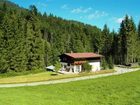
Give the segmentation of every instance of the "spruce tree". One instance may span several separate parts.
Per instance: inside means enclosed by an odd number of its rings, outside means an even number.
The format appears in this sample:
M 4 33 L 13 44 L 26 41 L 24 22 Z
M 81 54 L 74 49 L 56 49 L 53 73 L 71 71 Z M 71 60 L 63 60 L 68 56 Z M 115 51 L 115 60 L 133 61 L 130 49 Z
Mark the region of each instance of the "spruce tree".
M 27 62 L 28 68 L 29 70 L 33 70 L 43 68 L 45 66 L 44 63 L 44 52 L 45 54 L 44 47 L 45 49 L 44 43 L 44 39 L 43 41 L 40 29 L 40 22 L 36 15 L 36 9 L 32 11 L 32 14 L 29 14 L 29 20 L 27 20 L 26 26 L 27 30 L 26 28 L 27 41 L 28 51 L 27 49 L 28 64 Z
M 11 25 L 12 27 L 11 21 L 12 21 L 9 14 L 6 13 L 4 17 L 3 18 L 1 26 L 1 28 L 3 32 L 1 36 L 1 42 L 0 46 L 1 50 L 0 51 L 1 55 L 0 53 L 1 57 L 2 61 L 1 59 L 1 65 L 2 65 L 4 66 L 0 66 L 0 70 L 3 72 L 5 72 L 9 71 L 11 67 L 10 66 L 10 62 L 11 56 L 10 56 L 12 48 L 11 50 L 12 45 L 11 47 L 10 43 L 11 45 L 10 41 L 11 37 L 14 33 L 12 31 Z
M 121 60 L 121 64 L 126 64 L 127 60 L 126 62 L 127 56 L 127 38 L 126 31 L 127 30 L 126 27 L 125 23 L 126 25 L 125 20 L 127 23 L 128 19 L 128 17 L 127 15 L 124 22 L 123 20 L 120 26 L 120 34 L 119 32 L 120 36 L 119 40 L 121 41 L 121 46 L 120 44 L 121 48 L 119 52 L 121 58 L 120 62 Z M 118 35 L 118 37 L 119 37 L 119 36 Z
M 107 47 L 107 42 L 106 42 L 109 32 L 109 30 L 106 24 L 105 23 L 102 33 L 102 43 L 101 41 L 102 45 L 101 43 L 102 48 L 102 52 L 105 56 L 107 52 L 107 48 L 106 45 Z
M 137 56 L 136 52 L 137 52 L 136 50 L 137 40 L 136 27 L 133 21 L 132 17 L 130 18 L 126 15 L 125 19 L 123 20 L 120 27 L 121 43 L 121 48 L 122 62 L 123 64 L 127 64 L 132 63 L 136 61 L 136 54 Z
M 7 5 L 6 0 L 3 4 L 3 6 L 2 10 L 5 12 L 7 12 Z
M 138 38 L 140 42 L 140 23 L 139 21 L 138 28 Z
M 52 61 L 52 58 L 51 60 L 52 56 L 51 58 L 52 54 L 51 48 L 52 50 L 50 43 L 49 42 L 45 40 L 45 56 L 44 61 L 45 59 L 45 65 L 47 66 L 51 65 Z
M 138 36 L 138 41 L 136 49 L 137 49 L 138 60 L 139 63 L 140 61 L 140 23 L 139 21 L 138 27 L 138 31 L 137 34 L 138 32 L 137 36 L 138 34 L 137 38 Z M 138 47 L 139 48 L 137 48 L 137 47 Z
M 7 60 L 7 56 L 6 53 L 7 55 L 7 50 L 5 48 L 5 43 L 6 39 L 5 41 L 4 38 L 5 40 L 4 35 L 1 29 L 0 30 L 0 58 L 1 56 L 0 65 L 0 73 L 4 73 L 7 72 L 8 65 Z M 1 25 L 0 27 L 2 28 Z
M 17 43 L 15 44 L 17 44 L 16 48 L 17 50 L 17 54 L 15 58 L 16 58 L 16 64 L 15 62 L 16 66 L 16 71 L 23 71 L 27 70 L 27 59 L 26 52 L 27 48 L 26 43 L 25 28 L 25 19 L 21 17 L 18 17 L 17 22 L 18 24 L 16 38 L 17 36 Z
M 112 56 L 110 56 L 108 60 L 108 67 L 109 69 L 113 69 L 114 68 L 114 64 Z

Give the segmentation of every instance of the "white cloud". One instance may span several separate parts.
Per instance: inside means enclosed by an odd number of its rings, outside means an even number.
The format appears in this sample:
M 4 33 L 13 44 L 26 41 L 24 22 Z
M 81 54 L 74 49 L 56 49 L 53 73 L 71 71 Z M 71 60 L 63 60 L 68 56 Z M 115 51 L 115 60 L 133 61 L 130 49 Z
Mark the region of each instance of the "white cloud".
M 120 17 L 122 18 L 118 18 L 115 20 L 117 21 L 115 22 L 120 24 L 124 19 L 124 17 Z
M 115 22 L 119 24 L 125 19 L 125 16 L 121 17 L 114 17 Z M 128 16 L 129 20 L 131 17 L 129 14 Z
M 60 7 L 63 9 L 69 9 L 68 5 L 66 4 L 65 4 Z
M 46 8 L 49 6 L 45 3 L 39 2 L 38 1 L 36 5 L 45 7 Z
M 91 7 L 87 8 L 79 7 L 80 8 L 75 8 L 70 12 L 74 13 L 78 13 L 76 14 L 81 13 L 87 13 L 91 11 L 93 9 Z
M 93 19 L 103 17 L 108 16 L 108 13 L 104 12 L 105 11 L 100 11 L 96 10 L 95 12 L 88 15 L 87 18 L 89 19 Z

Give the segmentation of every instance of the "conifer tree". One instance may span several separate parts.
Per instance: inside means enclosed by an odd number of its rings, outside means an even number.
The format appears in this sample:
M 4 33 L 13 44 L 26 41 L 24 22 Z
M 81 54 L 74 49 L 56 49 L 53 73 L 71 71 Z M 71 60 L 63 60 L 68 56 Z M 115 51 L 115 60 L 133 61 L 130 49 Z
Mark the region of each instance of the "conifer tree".
M 8 72 L 6 71 L 10 70 L 10 61 L 9 61 L 11 58 L 9 54 L 12 54 L 10 52 L 11 50 L 10 39 L 13 33 L 11 27 L 12 26 L 10 16 L 9 14 L 5 14 L 5 16 L 4 16 L 2 21 L 1 28 L 3 32 L 1 36 L 1 45 L 0 43 L 1 48 L 0 46 L 1 49 L 0 54 L 1 52 L 0 56 L 1 54 L 1 60 L 2 58 L 1 63 L 3 66 L 0 67 L 0 70 L 3 72 Z
M 102 49 L 102 53 L 106 58 L 111 54 L 109 53 L 110 51 L 112 40 L 110 40 L 110 33 L 109 29 L 105 23 L 102 33 L 102 43 L 101 41 L 102 45 L 101 43 Z
M 28 48 L 27 52 L 28 62 L 27 66 L 28 64 L 28 69 L 31 70 L 39 69 L 44 67 L 44 52 L 45 54 L 44 47 L 45 49 L 44 43 L 44 39 L 43 41 L 40 29 L 40 22 L 36 15 L 35 15 L 37 11 L 36 8 L 33 12 L 32 10 L 32 14 L 29 14 L 29 18 L 30 16 L 29 20 L 27 20 L 28 22 L 26 23 L 27 33 L 26 31 L 27 39 L 27 44 Z
M 3 4 L 3 11 L 6 12 L 7 12 L 7 5 L 6 0 Z
M 113 69 L 114 68 L 114 64 L 112 56 L 110 56 L 108 60 L 108 65 L 109 69 Z
M 138 61 L 140 62 L 140 47 L 139 49 L 140 45 L 140 23 L 139 21 L 138 28 L 138 35 L 137 33 L 138 37 L 138 41 L 136 49 L 137 49 Z M 137 48 L 137 47 L 138 47 L 139 48 Z
M 138 28 L 138 38 L 140 41 L 140 23 L 139 21 Z
M 17 49 L 17 55 L 15 56 L 16 64 L 15 62 L 16 66 L 16 71 L 22 71 L 20 70 L 24 71 L 27 70 L 27 59 L 26 52 L 27 48 L 26 43 L 25 28 L 25 19 L 21 18 L 23 17 L 18 17 L 17 21 L 16 21 L 18 24 L 16 38 L 17 36 L 17 44 L 16 42 L 17 45 L 15 49 Z
M 136 52 L 137 52 L 136 50 L 137 40 L 136 27 L 133 21 L 132 17 L 130 18 L 126 15 L 125 19 L 122 21 L 120 29 L 121 41 L 121 50 L 122 60 L 123 64 L 127 64 L 135 62 L 136 58 L 136 54 L 137 56 Z
M 5 41 L 7 40 L 4 40 L 4 36 L 2 31 L 0 28 L 0 58 L 1 56 L 0 65 L 0 73 L 4 73 L 7 72 L 8 64 L 6 60 L 7 56 L 6 57 L 7 51 L 5 48 Z M 1 26 L 1 28 L 2 28 L 2 27 Z
M 125 23 L 126 25 L 125 21 L 128 22 L 128 17 L 127 15 L 124 22 L 123 20 L 120 26 L 120 34 L 119 32 L 120 36 L 119 40 L 121 41 L 121 46 L 120 44 L 121 47 L 119 53 L 121 58 L 120 62 L 122 63 L 120 64 L 125 64 L 126 63 L 127 55 L 127 38 L 126 31 L 127 30 L 126 27 Z M 119 37 L 119 36 L 118 35 L 118 37 Z

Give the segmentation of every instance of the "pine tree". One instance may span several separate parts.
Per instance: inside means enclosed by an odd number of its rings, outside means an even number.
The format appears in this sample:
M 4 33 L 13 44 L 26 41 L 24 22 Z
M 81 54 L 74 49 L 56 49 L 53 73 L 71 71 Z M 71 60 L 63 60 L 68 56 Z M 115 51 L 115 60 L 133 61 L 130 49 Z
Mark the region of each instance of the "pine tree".
M 101 37 L 102 41 L 101 44 L 102 48 L 101 46 L 102 52 L 105 56 L 107 51 L 106 46 L 107 42 L 106 42 L 108 34 L 109 34 L 109 31 L 107 25 L 105 23 L 102 33 L 102 39 Z
M 102 38 L 102 34 L 99 30 L 93 37 L 93 46 L 94 52 L 101 53 L 102 48 L 101 47 L 101 43 L 102 41 L 101 36 Z M 103 45 L 102 44 L 102 46 L 103 46 Z
M 1 56 L 0 65 L 0 73 L 4 73 L 7 72 L 8 64 L 6 60 L 7 56 L 5 55 L 7 54 L 5 48 L 5 41 L 7 40 L 4 40 L 4 36 L 2 31 L 0 28 L 0 58 Z M 1 26 L 1 28 L 2 28 L 2 27 Z
M 138 41 L 136 49 L 137 49 L 138 60 L 140 63 L 140 23 L 139 21 L 138 28 L 138 32 L 137 36 L 138 34 L 137 38 L 138 36 Z
M 126 62 L 127 56 L 127 38 L 126 31 L 127 30 L 126 27 L 125 23 L 126 25 L 125 20 L 127 23 L 128 19 L 128 17 L 127 15 L 124 22 L 123 20 L 120 26 L 120 34 L 119 32 L 120 36 L 119 40 L 121 41 L 121 46 L 120 44 L 121 48 L 119 52 L 121 58 L 120 62 L 121 60 L 121 64 L 126 64 L 127 60 Z
M 136 61 L 136 54 L 137 56 L 136 52 L 137 52 L 136 50 L 137 40 L 136 27 L 134 23 L 132 18 L 130 18 L 126 15 L 125 19 L 123 20 L 120 27 L 121 43 L 121 50 L 122 60 L 123 64 L 127 64 L 132 63 Z
M 45 61 L 45 65 L 47 66 L 51 65 L 52 61 L 51 57 L 52 55 L 51 46 L 49 42 L 45 40 L 45 59 L 44 57 Z
M 110 53 L 111 50 L 113 37 L 111 35 L 109 29 L 105 23 L 102 33 L 102 39 L 101 37 L 102 41 L 101 43 L 103 44 L 101 44 L 102 48 L 102 54 L 106 57 L 104 58 L 108 59 L 108 55 L 109 56 L 111 52 Z
M 10 25 L 11 21 L 8 14 L 5 14 L 5 15 L 2 21 L 1 28 L 3 32 L 1 36 L 1 41 L 0 48 L 1 48 L 0 52 L 1 54 L 0 53 L 1 57 L 2 61 L 1 59 L 0 63 L 2 65 L 4 66 L 0 66 L 1 73 L 2 72 L 7 72 L 10 67 L 9 62 L 10 64 L 9 60 L 10 56 L 9 58 L 9 53 L 11 52 L 8 52 L 12 50 L 8 48 L 10 48 L 9 44 L 9 40 L 11 33 L 12 35 L 11 24 Z
M 36 12 L 36 10 L 34 10 L 31 15 L 30 13 L 29 16 L 30 17 L 28 21 L 27 19 L 28 22 L 26 23 L 27 33 L 26 31 L 27 39 L 27 44 L 28 48 L 27 52 L 28 62 L 27 66 L 28 64 L 28 69 L 31 70 L 39 69 L 44 67 L 45 66 L 44 61 L 44 55 L 45 51 L 44 50 L 45 46 L 44 45 L 44 39 L 43 41 L 40 29 L 40 23 L 39 19 L 35 16 Z
M 16 44 L 18 45 L 16 46 L 17 52 L 16 50 L 17 54 L 15 57 L 16 63 L 15 62 L 16 67 L 16 71 L 23 71 L 27 70 L 27 64 L 26 66 L 27 62 L 26 50 L 27 48 L 26 43 L 25 28 L 25 19 L 21 18 L 23 17 L 18 17 L 17 22 L 18 24 L 16 37 L 17 37 L 16 41 L 17 40 Z
M 110 56 L 108 60 L 108 67 L 109 69 L 113 69 L 114 68 L 114 64 L 112 56 Z
M 31 14 L 32 14 L 36 16 L 37 16 L 38 12 L 38 11 L 35 5 L 31 5 L 29 8 L 31 12 Z
M 128 61 L 133 63 L 136 62 L 137 54 L 137 47 L 138 39 L 136 30 L 136 26 L 134 22 L 132 16 L 130 19 L 131 27 L 130 36 L 128 40 L 128 43 L 130 43 L 129 48 L 128 52 L 129 50 L 128 54 L 129 52 L 129 58 L 131 59 Z
M 3 4 L 3 11 L 6 12 L 7 12 L 7 5 L 6 0 Z

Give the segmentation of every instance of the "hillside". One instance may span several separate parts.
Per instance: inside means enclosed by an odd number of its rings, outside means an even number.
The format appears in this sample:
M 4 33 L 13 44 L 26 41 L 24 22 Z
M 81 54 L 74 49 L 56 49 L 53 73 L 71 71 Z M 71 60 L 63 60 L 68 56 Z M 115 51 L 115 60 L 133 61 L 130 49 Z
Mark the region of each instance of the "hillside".
M 67 20 L 63 19 L 52 14 L 46 14 L 48 13 L 41 14 L 34 5 L 30 6 L 29 9 L 24 9 L 13 3 L 8 1 L 2 0 L 0 3 L 0 13 L 1 11 L 0 20 L 0 54 L 1 58 L 0 65 L 0 72 L 3 73 L 11 71 L 21 72 L 22 71 L 43 69 L 46 65 L 57 64 L 59 60 L 58 57 L 60 54 L 73 51 L 74 52 L 97 52 L 102 54 L 106 57 L 103 61 L 104 69 L 111 68 L 113 63 L 118 64 L 126 64 L 138 61 L 139 57 L 139 50 L 136 51 L 136 46 L 138 46 L 139 41 L 138 36 L 133 19 L 129 19 L 127 15 L 125 21 L 120 28 L 120 33 L 110 32 L 110 31 L 106 24 L 102 30 L 95 26 L 84 24 L 80 22 Z M 134 39 L 132 40 L 124 40 L 125 37 L 130 37 L 126 39 Z M 125 29 L 124 29 L 123 25 L 129 26 Z M 128 20 L 130 25 L 127 25 Z
M 9 10 L 10 9 L 14 9 L 12 10 L 17 9 L 23 9 L 16 4 L 12 2 L 5 0 L 0 0 L 0 9 L 3 9 L 3 5 L 6 1 L 6 4 Z

